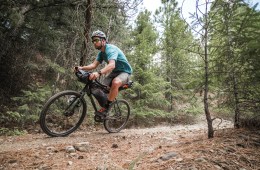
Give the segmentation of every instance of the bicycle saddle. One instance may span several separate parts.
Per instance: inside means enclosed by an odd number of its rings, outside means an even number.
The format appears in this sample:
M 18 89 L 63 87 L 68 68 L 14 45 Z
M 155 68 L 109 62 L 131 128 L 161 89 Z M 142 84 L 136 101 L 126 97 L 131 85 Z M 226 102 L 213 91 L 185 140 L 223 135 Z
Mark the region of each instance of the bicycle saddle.
M 130 81 L 120 87 L 119 90 L 124 90 L 132 87 L 133 85 L 133 81 Z

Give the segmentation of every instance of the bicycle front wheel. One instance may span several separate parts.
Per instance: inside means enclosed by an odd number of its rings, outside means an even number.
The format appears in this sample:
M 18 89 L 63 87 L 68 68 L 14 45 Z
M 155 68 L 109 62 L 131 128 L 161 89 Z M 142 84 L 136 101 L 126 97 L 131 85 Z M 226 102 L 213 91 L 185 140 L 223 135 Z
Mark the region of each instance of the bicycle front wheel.
M 117 100 L 111 104 L 110 108 L 104 122 L 104 126 L 107 131 L 111 133 L 115 133 L 121 131 L 125 126 L 129 118 L 130 114 L 130 107 L 127 101 L 123 100 Z
M 86 102 L 84 98 L 80 98 L 81 94 L 75 91 L 71 91 L 67 90 L 69 91 L 63 91 L 59 93 L 56 94 L 49 99 L 43 107 L 43 109 L 41 113 L 40 114 L 40 125 L 43 131 L 48 135 L 52 137 L 66 136 L 73 132 L 74 131 L 80 126 L 83 121 L 86 114 L 87 107 Z

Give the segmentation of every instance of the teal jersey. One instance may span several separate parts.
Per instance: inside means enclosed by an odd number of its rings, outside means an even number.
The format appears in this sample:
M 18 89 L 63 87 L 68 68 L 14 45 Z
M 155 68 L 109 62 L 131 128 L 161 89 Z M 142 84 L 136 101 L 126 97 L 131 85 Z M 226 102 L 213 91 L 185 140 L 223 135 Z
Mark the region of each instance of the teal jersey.
M 100 62 L 101 64 L 104 60 L 107 64 L 109 60 L 115 60 L 115 67 L 113 71 L 111 72 L 125 72 L 131 74 L 132 74 L 132 69 L 126 57 L 122 51 L 117 47 L 114 45 L 110 44 L 106 44 L 105 52 L 102 52 L 100 51 L 97 56 L 96 60 Z

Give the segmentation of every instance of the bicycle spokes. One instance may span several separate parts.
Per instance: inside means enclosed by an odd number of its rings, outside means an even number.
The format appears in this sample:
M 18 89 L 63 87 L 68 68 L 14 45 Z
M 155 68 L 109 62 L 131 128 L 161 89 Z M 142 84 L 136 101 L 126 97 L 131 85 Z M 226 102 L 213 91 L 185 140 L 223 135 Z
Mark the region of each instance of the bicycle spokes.
M 80 99 L 80 94 L 76 92 L 70 91 L 67 91 L 59 93 L 51 98 L 46 104 L 41 114 L 40 120 L 40 124 L 44 132 L 51 136 L 65 136 L 71 133 L 75 130 L 76 130 L 83 120 L 85 116 L 86 112 L 86 104 L 84 100 Z M 71 99 L 71 97 L 73 94 L 75 98 Z
M 104 125 L 107 131 L 110 132 L 119 132 L 125 125 L 128 120 L 130 113 L 130 108 L 128 103 L 124 100 L 118 100 L 111 104 L 111 107 L 108 113 L 108 115 L 105 120 Z

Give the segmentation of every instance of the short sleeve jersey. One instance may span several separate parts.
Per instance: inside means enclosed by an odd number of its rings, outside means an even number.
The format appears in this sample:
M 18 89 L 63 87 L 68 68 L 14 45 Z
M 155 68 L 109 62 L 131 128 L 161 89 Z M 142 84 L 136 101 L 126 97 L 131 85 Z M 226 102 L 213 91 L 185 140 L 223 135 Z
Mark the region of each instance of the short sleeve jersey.
M 102 52 L 100 51 L 97 56 L 96 60 L 100 62 L 101 64 L 104 60 L 107 64 L 109 60 L 115 60 L 115 67 L 113 71 L 111 72 L 125 72 L 131 74 L 132 74 L 132 69 L 126 57 L 122 51 L 116 46 L 111 44 L 106 44 L 105 52 Z

